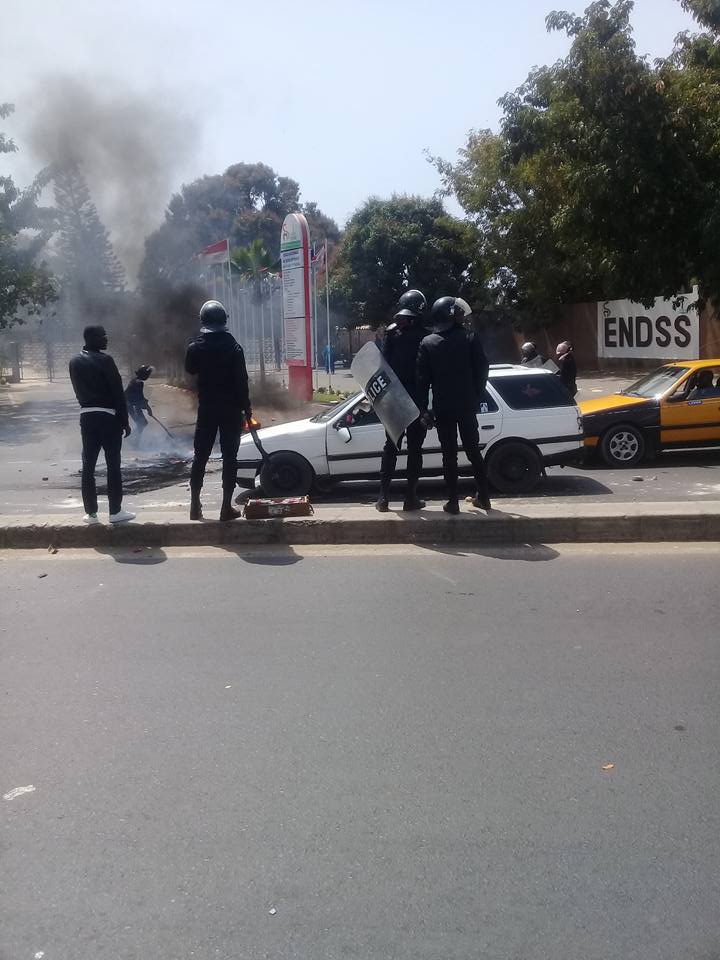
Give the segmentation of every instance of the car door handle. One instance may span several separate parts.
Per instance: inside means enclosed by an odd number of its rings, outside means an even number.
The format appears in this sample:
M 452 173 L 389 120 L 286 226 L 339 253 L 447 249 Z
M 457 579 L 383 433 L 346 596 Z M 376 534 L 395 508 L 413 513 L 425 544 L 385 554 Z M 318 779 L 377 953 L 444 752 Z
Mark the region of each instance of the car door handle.
M 494 424 L 491 424 L 487 425 L 482 425 L 481 429 L 484 430 L 490 430 L 495 429 L 495 425 Z

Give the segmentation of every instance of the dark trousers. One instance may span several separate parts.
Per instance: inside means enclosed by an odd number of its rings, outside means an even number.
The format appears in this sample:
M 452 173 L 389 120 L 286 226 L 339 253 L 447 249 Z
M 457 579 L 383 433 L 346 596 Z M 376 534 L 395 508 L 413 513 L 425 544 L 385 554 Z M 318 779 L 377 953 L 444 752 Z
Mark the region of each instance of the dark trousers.
M 222 487 L 225 494 L 232 494 L 236 483 L 237 467 L 237 457 L 243 422 L 242 414 L 236 411 L 229 412 L 212 408 L 199 407 L 198 412 L 194 440 L 194 458 L 191 470 L 190 484 L 191 492 L 198 494 L 202 488 L 206 466 L 214 445 L 218 432 L 223 463 L 222 470 Z
M 458 456 L 457 437 L 458 431 L 466 454 L 472 466 L 478 492 L 486 492 L 487 484 L 484 463 L 479 444 L 479 432 L 475 412 L 464 414 L 435 414 L 438 437 L 441 445 L 444 478 L 449 499 L 457 499 L 458 481 Z
M 419 419 L 409 425 L 405 434 L 407 447 L 407 478 L 409 495 L 415 495 L 422 468 L 422 448 L 428 431 Z M 395 472 L 398 454 L 398 449 L 391 437 L 386 434 L 386 440 L 381 459 L 381 496 L 389 500 L 390 484 Z
M 133 434 L 137 445 L 139 445 L 142 434 L 147 426 L 148 422 L 141 408 L 129 408 L 129 415 L 133 422 Z
M 80 419 L 82 446 L 82 478 L 81 483 L 83 504 L 86 513 L 97 513 L 98 507 L 95 474 L 95 470 L 100 450 L 104 451 L 107 470 L 107 489 L 110 515 L 116 513 L 122 508 L 121 452 L 122 442 L 122 428 L 118 416 L 102 412 L 82 413 Z

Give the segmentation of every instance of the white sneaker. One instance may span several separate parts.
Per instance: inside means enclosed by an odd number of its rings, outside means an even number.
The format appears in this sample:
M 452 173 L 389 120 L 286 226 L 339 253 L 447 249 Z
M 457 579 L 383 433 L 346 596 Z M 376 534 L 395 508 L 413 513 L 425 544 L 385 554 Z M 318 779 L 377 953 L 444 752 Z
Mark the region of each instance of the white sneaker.
M 135 519 L 136 514 L 126 510 L 122 509 L 116 513 L 109 516 L 110 523 L 115 524 L 126 522 Z
M 97 516 L 97 513 L 89 513 L 84 515 L 83 520 L 86 524 L 96 524 L 100 522 Z

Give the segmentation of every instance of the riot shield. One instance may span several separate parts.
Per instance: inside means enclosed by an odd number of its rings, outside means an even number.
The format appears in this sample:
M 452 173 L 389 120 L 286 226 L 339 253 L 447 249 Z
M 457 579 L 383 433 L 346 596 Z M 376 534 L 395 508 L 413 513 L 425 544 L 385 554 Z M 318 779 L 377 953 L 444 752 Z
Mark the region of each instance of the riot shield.
M 390 437 L 397 444 L 406 428 L 419 417 L 420 411 L 374 342 L 368 342 L 362 347 L 353 360 L 351 366 L 352 375 L 365 393 Z

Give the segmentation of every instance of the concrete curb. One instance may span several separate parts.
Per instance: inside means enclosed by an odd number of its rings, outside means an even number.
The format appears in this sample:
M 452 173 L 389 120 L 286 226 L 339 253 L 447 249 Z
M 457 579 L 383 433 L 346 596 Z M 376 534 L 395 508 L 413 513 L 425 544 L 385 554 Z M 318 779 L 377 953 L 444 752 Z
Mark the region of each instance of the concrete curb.
M 115 527 L 104 524 L 93 526 L 48 520 L 41 523 L 13 523 L 0 525 L 0 549 L 105 547 L 236 546 L 266 544 L 298 545 L 464 543 L 492 544 L 599 542 L 678 542 L 693 541 L 720 542 L 720 513 L 682 513 L 670 510 L 666 513 L 615 513 L 611 515 L 537 516 L 463 514 L 459 517 L 425 516 L 382 518 L 322 518 L 194 523 L 184 520 L 135 522 Z

